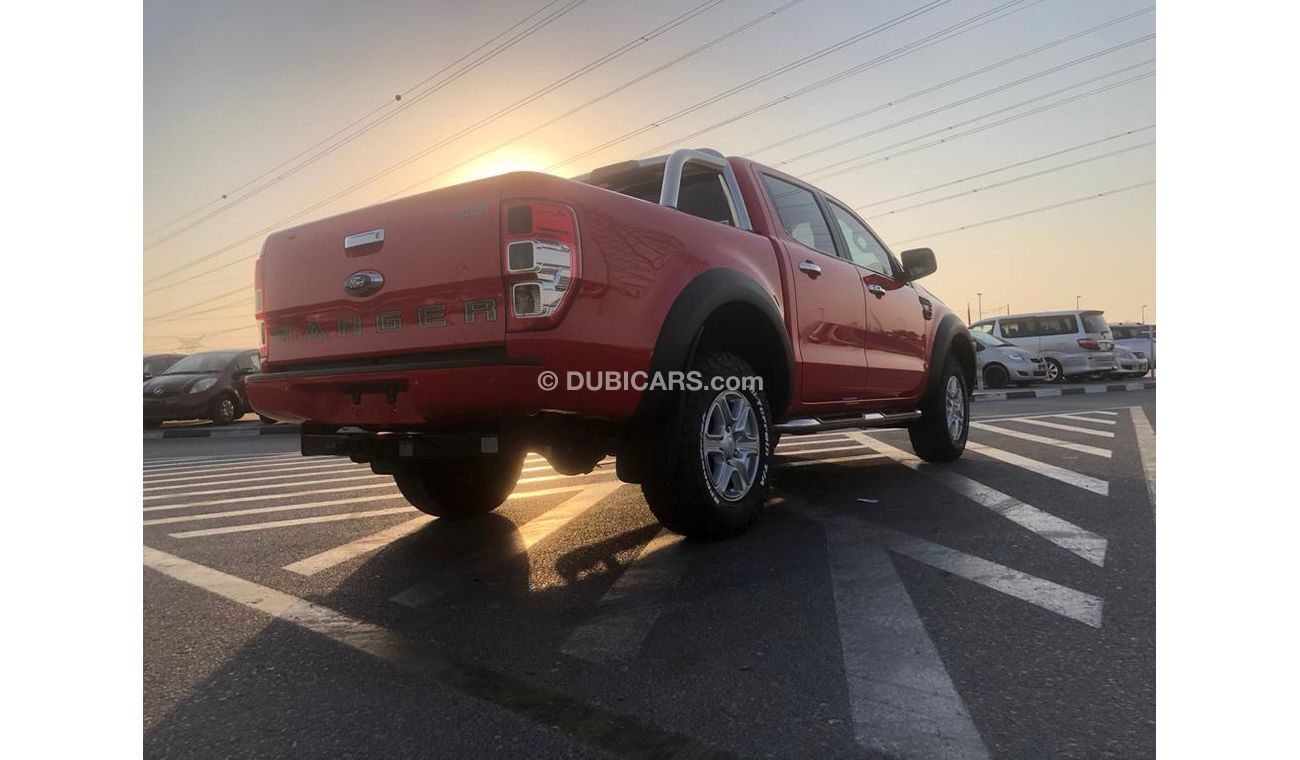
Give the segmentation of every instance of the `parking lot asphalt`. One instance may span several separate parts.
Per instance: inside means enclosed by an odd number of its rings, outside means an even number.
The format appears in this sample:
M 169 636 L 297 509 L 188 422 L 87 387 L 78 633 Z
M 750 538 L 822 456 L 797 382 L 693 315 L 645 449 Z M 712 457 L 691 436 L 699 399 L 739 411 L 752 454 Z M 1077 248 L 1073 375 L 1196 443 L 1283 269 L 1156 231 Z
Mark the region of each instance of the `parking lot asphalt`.
M 903 431 L 845 432 L 781 440 L 769 507 L 753 531 L 721 544 L 689 542 L 660 530 L 635 486 L 618 484 L 610 462 L 587 476 L 561 477 L 534 455 L 511 499 L 489 517 L 468 522 L 434 520 L 407 506 L 390 480 L 344 460 L 298 457 L 296 436 L 146 440 L 144 470 L 145 754 L 150 757 L 646 757 L 1135 758 L 1155 753 L 1155 391 L 1136 391 L 986 402 L 974 407 L 972 445 L 961 461 L 938 467 L 914 460 Z

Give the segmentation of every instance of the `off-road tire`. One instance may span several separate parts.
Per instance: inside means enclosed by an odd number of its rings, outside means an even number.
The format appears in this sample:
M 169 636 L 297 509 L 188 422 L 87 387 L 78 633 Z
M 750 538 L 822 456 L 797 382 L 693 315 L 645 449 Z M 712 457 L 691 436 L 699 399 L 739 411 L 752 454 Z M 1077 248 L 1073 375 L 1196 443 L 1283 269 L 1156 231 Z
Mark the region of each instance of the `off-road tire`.
M 713 377 L 752 377 L 756 374 L 749 364 L 734 353 L 705 350 L 695 356 L 691 369 L 700 373 L 704 387 L 697 391 L 686 390 L 656 436 L 658 453 L 649 459 L 642 491 L 647 504 L 663 526 L 676 533 L 695 539 L 718 540 L 734 536 L 748 529 L 758 517 L 765 499 L 774 438 L 770 410 L 765 392 L 761 390 L 714 391 L 709 385 Z M 715 489 L 706 462 L 704 430 L 716 400 L 736 399 L 727 393 L 739 393 L 753 412 L 753 429 L 744 436 L 745 446 L 752 446 L 753 436 L 757 437 L 757 462 L 748 490 L 736 498 L 726 498 Z
M 223 394 L 214 399 L 211 406 L 209 417 L 215 425 L 227 425 L 232 423 L 240 417 L 239 400 L 234 396 L 227 394 Z
M 442 518 L 466 518 L 489 513 L 503 503 L 515 487 L 521 473 L 526 452 L 521 448 L 498 454 L 423 460 L 402 463 L 393 477 L 401 493 L 413 506 L 429 515 Z
M 1010 380 L 1010 376 L 1008 370 L 1003 366 L 996 364 L 992 364 L 985 367 L 983 374 L 984 385 L 988 388 L 995 389 L 999 389 L 1007 386 Z
M 969 433 L 970 417 L 970 401 L 969 390 L 959 362 L 954 355 L 949 355 L 944 365 L 942 375 L 936 389 L 921 405 L 922 418 L 909 427 L 909 436 L 914 452 L 922 459 L 928 462 L 946 462 L 958 459 L 964 451 Z M 950 431 L 947 405 L 950 383 L 955 378 L 958 385 L 961 408 L 960 434 L 954 437 Z

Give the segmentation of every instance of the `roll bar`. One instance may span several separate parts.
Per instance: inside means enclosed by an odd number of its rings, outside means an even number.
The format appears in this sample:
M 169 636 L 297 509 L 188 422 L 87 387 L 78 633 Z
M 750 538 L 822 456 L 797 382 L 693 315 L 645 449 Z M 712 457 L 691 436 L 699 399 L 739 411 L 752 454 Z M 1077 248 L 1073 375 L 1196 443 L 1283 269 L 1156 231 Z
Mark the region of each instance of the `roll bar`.
M 682 178 L 687 164 L 696 163 L 718 170 L 723 178 L 730 207 L 738 228 L 748 231 L 754 230 L 742 194 L 733 169 L 721 152 L 711 149 L 679 149 L 670 154 L 612 165 L 572 178 L 576 181 L 589 183 L 596 174 L 609 170 L 621 171 L 627 168 L 647 168 L 662 165 L 664 169 L 659 204 L 671 208 L 677 208 Z

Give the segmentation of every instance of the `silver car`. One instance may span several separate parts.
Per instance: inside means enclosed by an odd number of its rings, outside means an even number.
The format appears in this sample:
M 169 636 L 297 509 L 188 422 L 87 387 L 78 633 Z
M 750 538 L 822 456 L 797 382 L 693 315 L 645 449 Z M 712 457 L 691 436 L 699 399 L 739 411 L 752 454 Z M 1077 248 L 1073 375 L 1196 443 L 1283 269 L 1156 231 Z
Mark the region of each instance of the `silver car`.
M 1112 333 L 1116 347 L 1124 346 L 1134 351 L 1143 353 L 1147 359 L 1151 370 L 1156 368 L 1156 326 L 1152 324 L 1142 324 L 1134 322 L 1111 324 Z
M 1050 382 L 1062 382 L 1067 379 L 1093 375 L 1107 375 L 1116 368 L 1111 331 L 1101 310 L 1070 310 L 1011 315 L 983 320 L 971 326 L 971 331 L 985 333 L 1009 342 L 1020 348 L 1040 355 L 1047 364 L 1046 379 Z
M 1111 373 L 1111 377 L 1119 379 L 1138 378 L 1146 375 L 1150 368 L 1149 358 L 1145 352 L 1131 349 L 1123 345 L 1116 344 L 1114 350 L 1117 368 Z
M 971 336 L 975 344 L 978 377 L 987 388 L 1001 388 L 1011 383 L 1024 386 L 1046 378 L 1046 365 L 1043 358 L 1025 351 L 1010 343 L 981 332 L 973 331 Z

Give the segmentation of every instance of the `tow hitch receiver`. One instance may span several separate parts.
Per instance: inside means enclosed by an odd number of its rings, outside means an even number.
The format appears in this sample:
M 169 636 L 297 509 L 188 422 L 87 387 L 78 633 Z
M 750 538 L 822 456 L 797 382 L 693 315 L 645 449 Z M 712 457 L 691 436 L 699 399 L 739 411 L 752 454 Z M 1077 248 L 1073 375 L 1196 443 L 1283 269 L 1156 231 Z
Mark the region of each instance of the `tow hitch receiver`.
M 301 436 L 301 453 L 305 456 L 346 456 L 359 463 L 407 459 L 427 459 L 466 455 L 497 454 L 501 449 L 501 439 L 499 433 L 381 433 L 345 428 L 331 433 L 304 432 Z

